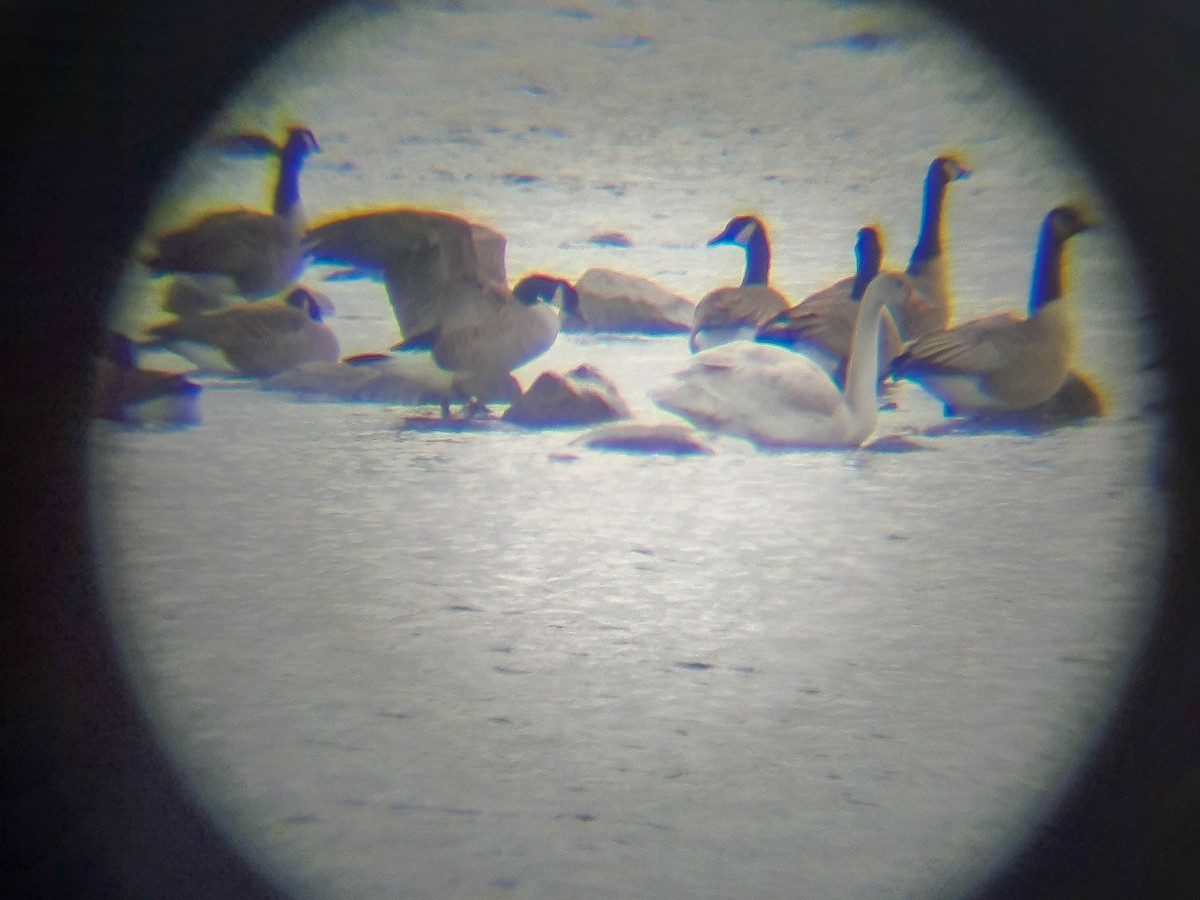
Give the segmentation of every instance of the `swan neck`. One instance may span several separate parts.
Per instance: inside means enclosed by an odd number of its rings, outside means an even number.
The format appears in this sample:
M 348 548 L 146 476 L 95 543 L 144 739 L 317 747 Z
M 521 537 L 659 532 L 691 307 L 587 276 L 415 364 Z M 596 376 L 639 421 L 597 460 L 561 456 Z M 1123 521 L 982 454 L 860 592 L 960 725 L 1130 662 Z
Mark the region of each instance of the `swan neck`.
M 879 360 L 879 332 L 883 309 L 882 301 L 864 300 L 860 306 L 854 329 L 845 382 L 845 403 L 856 422 L 873 424 L 877 413 L 877 391 Z
M 763 229 L 759 227 L 754 229 L 745 248 L 746 254 L 746 266 L 742 286 L 768 283 L 770 264 L 770 248 L 768 239 Z
M 923 262 L 942 254 L 942 212 L 947 183 L 945 172 L 939 164 L 931 168 L 926 177 L 921 222 L 918 240 L 913 252 L 908 269 L 909 274 L 915 274 Z
M 1047 304 L 1063 296 L 1063 250 L 1064 242 L 1056 236 L 1049 219 L 1043 225 L 1039 236 L 1035 259 L 1028 314 L 1032 315 Z

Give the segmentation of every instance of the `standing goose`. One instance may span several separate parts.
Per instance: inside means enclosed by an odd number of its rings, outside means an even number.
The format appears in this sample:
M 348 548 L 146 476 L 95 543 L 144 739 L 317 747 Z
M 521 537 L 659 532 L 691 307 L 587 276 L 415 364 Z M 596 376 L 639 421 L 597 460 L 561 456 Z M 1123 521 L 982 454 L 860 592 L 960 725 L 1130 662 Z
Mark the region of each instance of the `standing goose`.
M 493 265 L 481 263 L 471 224 L 456 216 L 433 211 L 393 209 L 352 215 L 319 225 L 308 232 L 315 260 L 355 265 L 380 272 L 404 340 L 393 349 L 400 352 L 429 350 L 438 366 L 454 374 L 455 389 L 463 400 L 480 400 L 484 386 L 500 383 L 508 373 L 545 352 L 558 337 L 562 307 L 577 304 L 577 296 L 568 281 L 540 275 L 514 293 L 502 282 L 487 276 Z
M 722 232 L 708 241 L 708 246 L 730 244 L 742 247 L 747 255 L 743 283 L 737 287 L 721 287 L 707 294 L 699 303 L 694 312 L 689 344 L 694 352 L 739 338 L 752 338 L 757 330 L 790 306 L 785 296 L 767 284 L 770 267 L 770 247 L 765 227 L 760 219 L 750 216 L 739 216 L 730 220 Z
M 273 295 L 292 284 L 299 276 L 305 265 L 304 222 L 299 191 L 298 176 L 305 158 L 319 148 L 313 133 L 307 128 L 294 127 L 289 130 L 285 145 L 278 149 L 279 167 L 271 214 L 243 208 L 210 213 L 187 226 L 157 238 L 152 249 L 144 255 L 143 261 L 153 274 L 175 273 L 219 277 L 247 299 L 259 299 Z
M 872 435 L 877 421 L 877 388 L 879 372 L 879 327 L 885 305 L 901 309 L 914 294 L 905 278 L 887 272 L 873 279 L 859 305 L 843 392 L 812 359 L 777 346 L 742 340 L 696 353 L 688 367 L 674 376 L 674 380 L 651 393 L 655 402 L 700 427 L 740 436 L 764 447 L 856 447 Z
M 295 288 L 283 302 L 272 301 L 234 306 L 216 312 L 178 318 L 149 329 L 150 339 L 142 346 L 168 349 L 188 359 L 204 370 L 255 376 L 269 376 L 302 363 L 321 360 L 336 361 L 340 352 L 337 337 L 322 320 L 319 304 L 311 293 L 303 288 Z
M 911 379 L 944 402 L 948 415 L 1019 411 L 1038 405 L 1055 394 L 1066 378 L 1074 342 L 1070 319 L 1070 304 L 1063 291 L 1063 251 L 1066 241 L 1090 225 L 1076 208 L 1060 205 L 1045 217 L 1039 234 L 1027 317 L 1022 319 L 1008 312 L 972 320 L 950 329 L 933 332 L 910 345 L 894 364 L 895 374 Z
M 194 425 L 200 422 L 198 399 L 202 387 L 180 374 L 138 368 L 135 361 L 135 346 L 128 336 L 115 332 L 108 332 L 102 354 L 97 358 L 92 398 L 91 413 L 94 417 L 130 424 Z
M 962 162 L 952 156 L 940 156 L 931 161 L 925 181 L 921 223 L 917 242 L 905 273 L 915 289 L 927 303 L 911 305 L 906 314 L 899 315 L 896 320 L 900 335 L 906 341 L 917 339 L 933 331 L 946 328 L 951 320 L 953 306 L 943 246 L 943 209 L 947 187 L 952 182 L 966 178 L 972 173 Z
M 868 226 L 859 230 L 855 247 L 857 265 L 856 274 L 808 296 L 795 306 L 783 312 L 759 329 L 756 339 L 760 342 L 777 344 L 805 354 L 822 366 L 839 384 L 843 384 L 860 303 L 868 285 L 879 273 L 883 253 L 880 235 L 876 228 Z M 880 335 L 880 368 L 884 373 L 904 348 L 891 311 L 886 309 L 882 315 Z

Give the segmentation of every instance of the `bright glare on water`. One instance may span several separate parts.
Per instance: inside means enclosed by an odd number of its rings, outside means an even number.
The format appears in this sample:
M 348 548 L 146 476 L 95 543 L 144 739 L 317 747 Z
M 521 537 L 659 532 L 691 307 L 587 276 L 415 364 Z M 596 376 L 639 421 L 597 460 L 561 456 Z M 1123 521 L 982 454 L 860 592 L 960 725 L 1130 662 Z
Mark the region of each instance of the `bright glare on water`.
M 741 279 L 741 251 L 704 245 L 734 213 L 760 213 L 771 227 L 774 283 L 794 301 L 852 271 L 854 232 L 868 221 L 883 226 L 889 265 L 903 266 L 916 238 L 925 168 L 942 151 L 961 153 L 975 171 L 947 197 L 947 243 L 959 319 L 1025 306 L 1040 218 L 1063 201 L 1084 204 L 1103 224 L 1071 241 L 1067 288 L 1076 302 L 1077 364 L 1106 390 L 1106 418 L 1039 434 L 945 427 L 940 404 L 909 382 L 889 389 L 877 434 L 903 436 L 908 451 L 764 452 L 734 437 L 709 437 L 714 455 L 672 458 L 590 450 L 571 443 L 582 431 L 399 429 L 406 407 L 299 400 L 246 379 L 201 376 L 203 425 L 185 430 L 130 430 L 98 422 L 93 433 L 95 512 L 118 635 L 147 709 L 206 810 L 275 879 L 303 897 L 882 897 L 962 891 L 1013 852 L 1076 772 L 1112 711 L 1151 614 L 1162 547 L 1160 386 L 1137 276 L 1117 219 L 1054 128 L 967 39 L 910 8 L 829 2 L 475 2 L 396 9 L 382 3 L 355 3 L 296 40 L 231 102 L 216 129 L 279 132 L 291 121 L 309 125 L 323 146 L 300 175 L 305 210 L 314 221 L 366 206 L 407 205 L 449 210 L 506 234 L 510 279 L 534 269 L 574 278 L 593 265 L 644 275 L 690 298 Z M 670 421 L 646 393 L 689 359 L 686 338 L 566 336 L 517 374 L 522 382 L 587 361 L 613 380 L 640 421 Z M 269 202 L 268 165 L 199 148 L 164 192 L 148 229 L 157 233 L 208 209 Z M 343 354 L 384 350 L 400 337 L 381 283 L 323 279 L 329 268 L 310 267 L 303 280 L 331 297 Z M 132 264 L 113 321 L 133 334 L 155 320 L 163 286 Z M 593 243 L 604 231 L 625 234 L 629 248 Z M 144 364 L 188 368 L 160 352 Z

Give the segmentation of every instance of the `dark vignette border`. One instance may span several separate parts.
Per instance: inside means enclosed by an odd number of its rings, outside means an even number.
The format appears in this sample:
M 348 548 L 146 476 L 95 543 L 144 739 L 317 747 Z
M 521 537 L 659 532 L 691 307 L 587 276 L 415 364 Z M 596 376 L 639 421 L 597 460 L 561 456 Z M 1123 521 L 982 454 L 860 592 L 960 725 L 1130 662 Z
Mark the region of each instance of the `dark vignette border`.
M 274 898 L 282 894 L 250 869 L 195 807 L 127 691 L 98 599 L 86 519 L 83 447 L 89 350 L 95 345 L 121 260 L 156 187 L 222 99 L 276 43 L 331 4 L 326 0 L 9 0 L 0 10 L 1 115 L 0 326 L 2 472 L 7 540 L 0 607 L 0 655 L 4 692 L 2 739 L 5 814 L 0 829 L 0 892 L 9 897 Z M 1117 719 L 1052 823 L 977 893 L 980 898 L 1200 897 L 1200 558 L 1197 554 L 1197 399 L 1200 395 L 1200 255 L 1194 250 L 1200 190 L 1200 6 L 1192 0 L 929 0 L 1006 62 L 1057 118 L 1122 215 L 1150 283 L 1169 381 L 1172 430 L 1165 475 L 1172 497 L 1170 551 L 1157 625 Z

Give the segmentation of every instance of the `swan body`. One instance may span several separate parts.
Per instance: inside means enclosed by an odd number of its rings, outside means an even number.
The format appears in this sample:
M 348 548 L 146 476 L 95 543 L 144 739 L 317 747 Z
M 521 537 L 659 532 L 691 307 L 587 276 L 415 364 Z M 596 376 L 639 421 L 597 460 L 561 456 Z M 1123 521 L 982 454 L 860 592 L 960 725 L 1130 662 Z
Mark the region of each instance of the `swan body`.
M 1066 240 L 1090 226 L 1078 210 L 1065 205 L 1052 210 L 1043 221 L 1038 241 L 1028 313 L 1023 319 L 1008 312 L 975 319 L 952 328 L 934 332 L 913 343 L 894 363 L 895 374 L 915 381 L 944 402 L 948 414 L 964 414 L 1019 411 L 1036 406 L 1052 397 L 1066 379 L 1074 344 L 1070 305 L 1062 286 L 1062 258 Z
M 311 131 L 305 128 L 292 128 L 279 154 L 279 170 L 271 214 L 243 208 L 210 213 L 185 227 L 158 237 L 149 251 L 143 255 L 143 261 L 153 274 L 180 273 L 223 277 L 231 290 L 249 299 L 259 299 L 276 294 L 296 281 L 306 264 L 303 214 L 299 196 L 298 175 L 305 158 L 319 147 Z
M 860 303 L 867 286 L 879 272 L 882 258 L 882 243 L 878 230 L 869 226 L 859 230 L 855 248 L 857 261 L 856 274 L 808 296 L 793 307 L 781 313 L 758 330 L 756 339 L 761 342 L 778 344 L 804 354 L 820 364 L 838 383 L 842 383 L 850 351 Z M 880 339 L 880 369 L 885 372 L 904 347 L 891 312 L 886 308 L 881 318 Z
M 812 359 L 775 345 L 740 340 L 696 353 L 689 366 L 651 394 L 657 404 L 702 428 L 733 434 L 768 448 L 805 447 L 852 447 L 862 445 L 873 433 L 877 419 L 878 331 L 885 304 L 901 307 L 912 294 L 911 286 L 901 277 L 887 273 L 874 279 L 860 302 L 844 391 Z
M 768 284 L 770 264 L 770 247 L 765 227 L 757 217 L 739 216 L 729 221 L 723 231 L 708 241 L 708 246 L 728 244 L 742 247 L 746 253 L 746 265 L 742 283 L 736 287 L 722 287 L 708 293 L 695 308 L 689 340 L 689 345 L 694 352 L 734 340 L 753 338 L 757 330 L 789 307 L 787 298 Z
M 901 337 L 907 342 L 948 326 L 953 314 L 953 304 L 944 249 L 943 211 L 947 189 L 951 183 L 969 177 L 972 171 L 954 156 L 939 156 L 931 162 L 925 179 L 921 222 L 918 238 L 905 273 L 915 291 L 925 300 L 926 304 L 911 304 L 907 312 L 897 317 L 896 322 Z
M 339 351 L 337 336 L 323 323 L 318 302 L 307 289 L 297 288 L 282 302 L 271 301 L 234 306 L 216 312 L 173 319 L 149 329 L 150 338 L 143 346 L 166 348 L 191 361 L 203 370 L 253 376 L 269 376 L 302 363 L 318 360 L 337 360 Z

